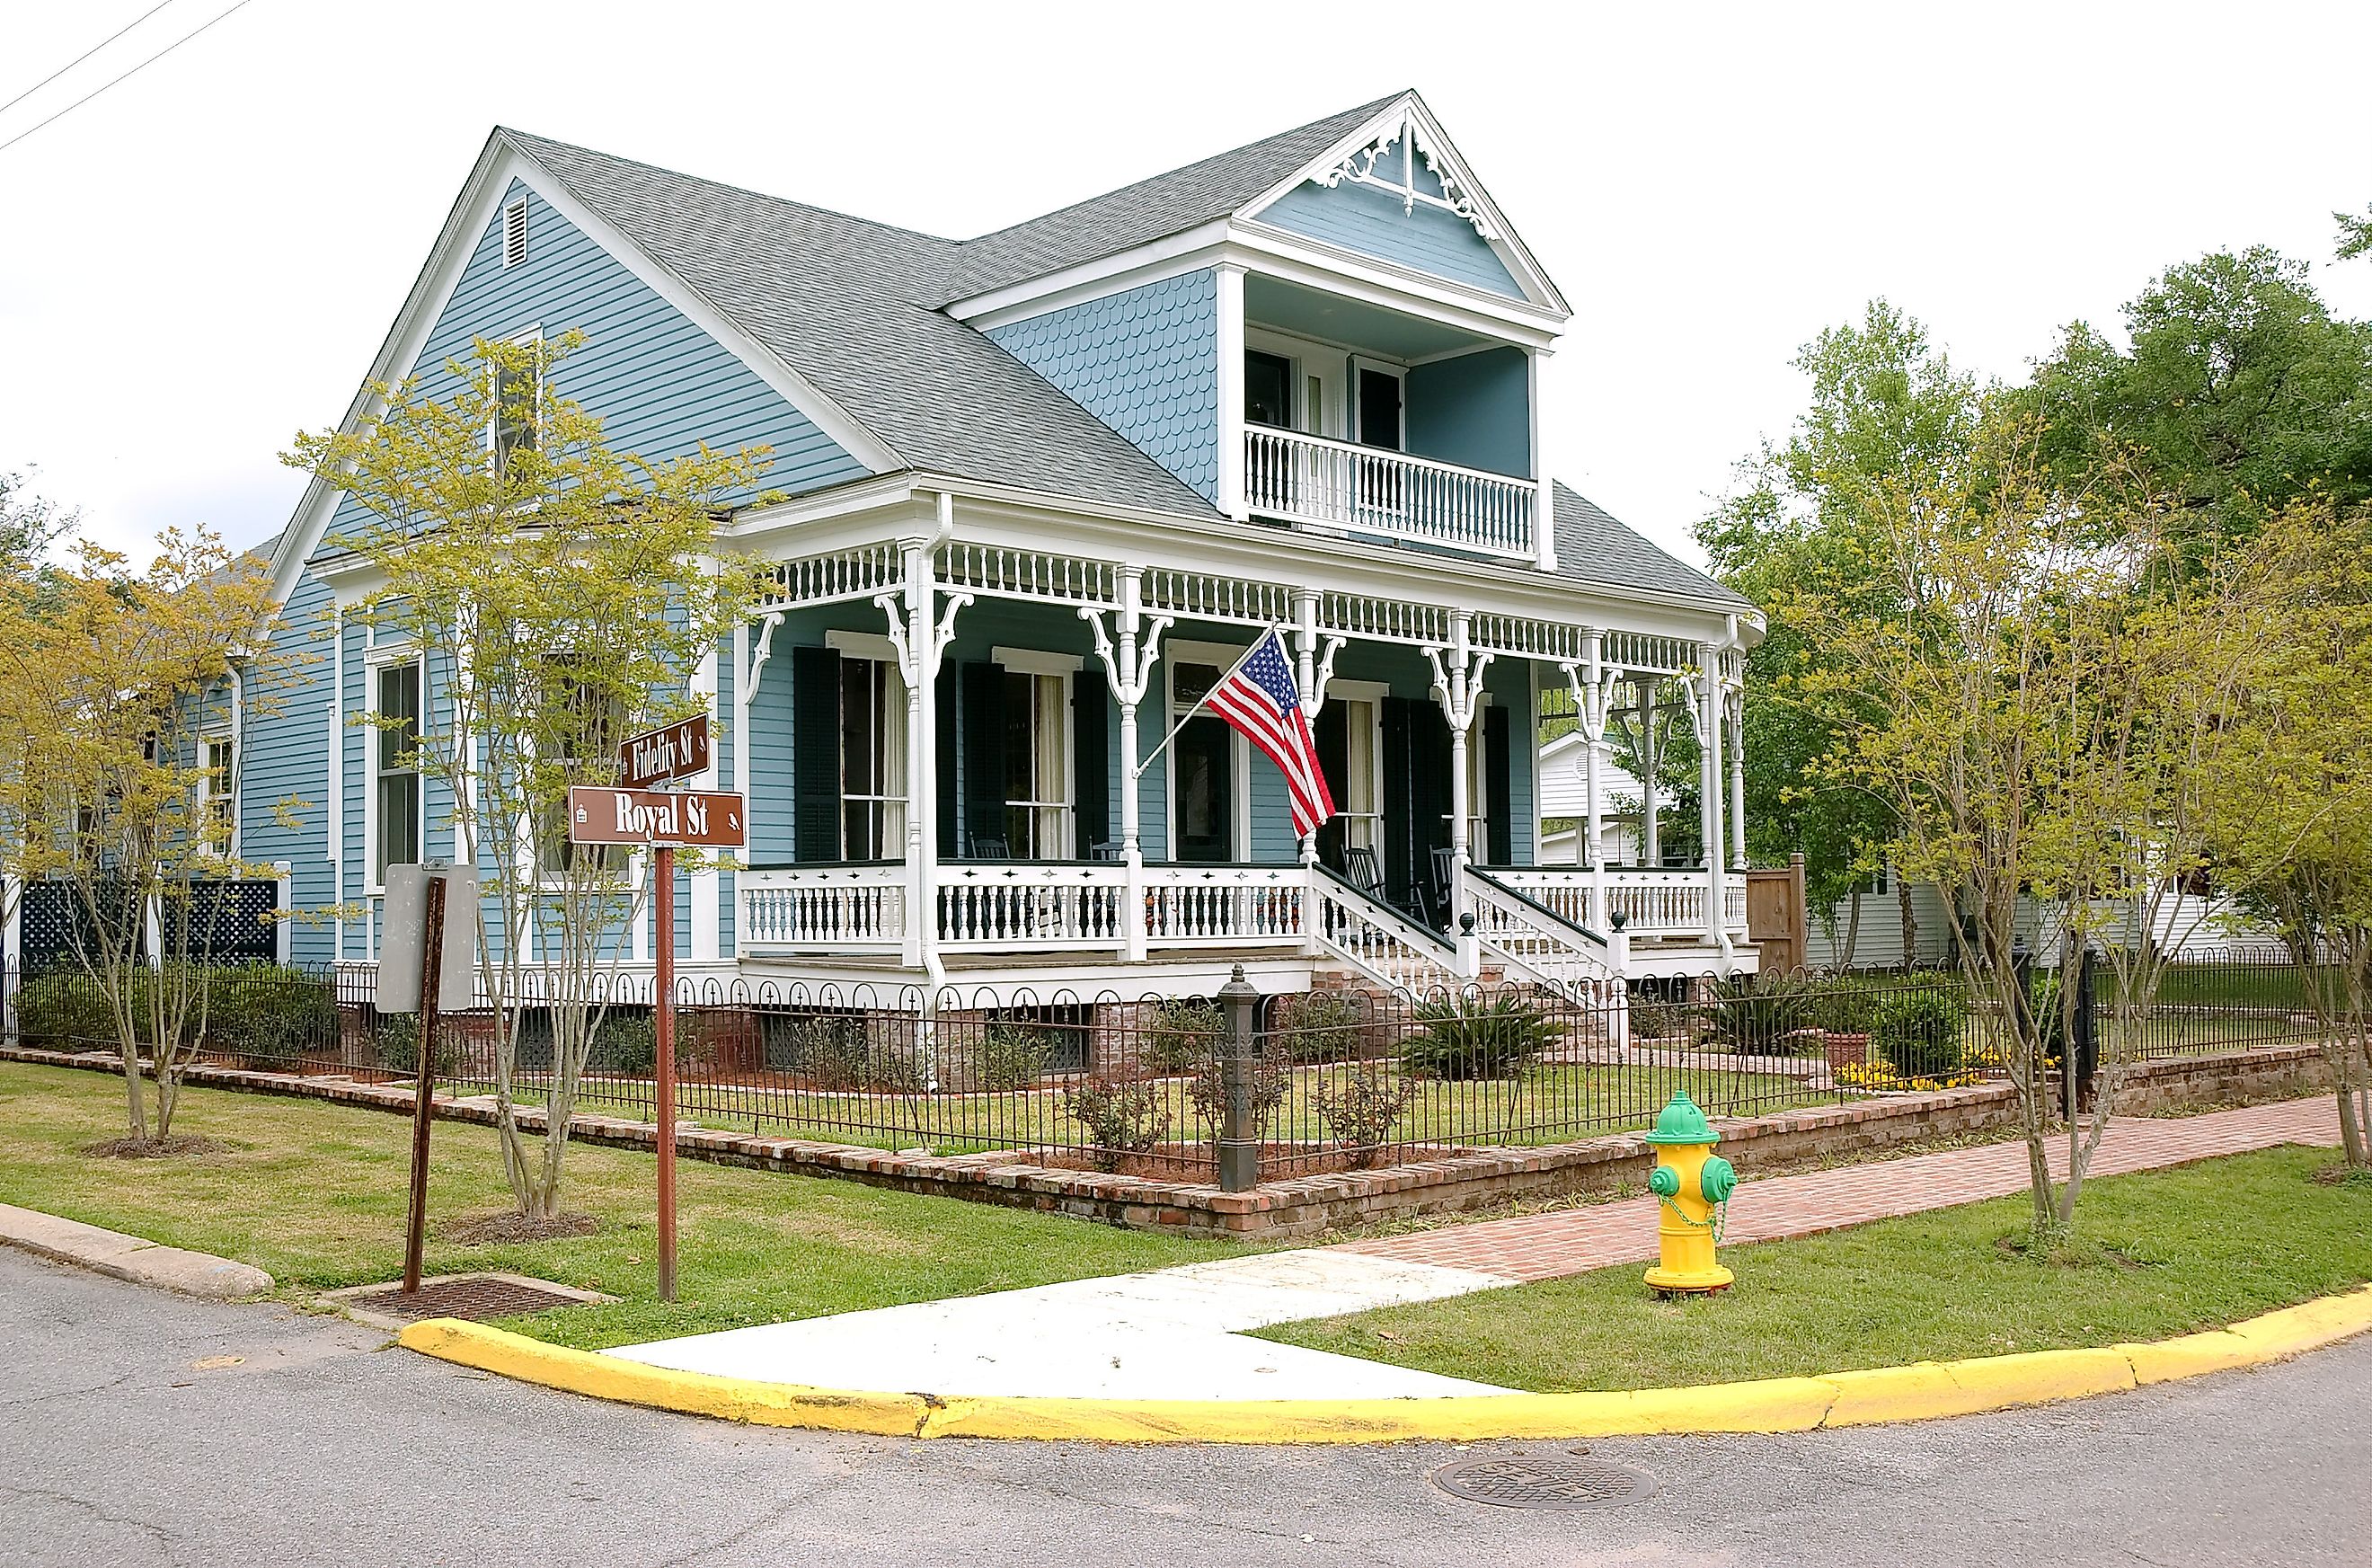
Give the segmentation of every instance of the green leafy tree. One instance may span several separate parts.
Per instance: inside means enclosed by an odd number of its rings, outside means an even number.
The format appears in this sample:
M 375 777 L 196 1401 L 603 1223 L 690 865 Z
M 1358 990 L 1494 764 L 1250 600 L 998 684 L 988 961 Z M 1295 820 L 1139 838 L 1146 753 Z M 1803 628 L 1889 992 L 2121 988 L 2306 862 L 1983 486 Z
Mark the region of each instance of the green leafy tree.
M 2278 657 L 2262 661 L 2250 677 L 2246 700 L 2219 737 L 2223 766 L 2210 801 L 2210 848 L 2219 868 L 2238 884 L 2236 901 L 2252 921 L 2278 930 L 2310 981 L 2306 993 L 2334 1081 L 2345 1156 L 2351 1168 L 2372 1166 L 2372 507 L 2342 509 L 2312 500 L 2293 505 L 2269 523 L 2262 540 L 2266 568 L 2283 587 L 2285 631 Z
M 617 782 L 616 745 L 627 734 L 698 710 L 689 679 L 752 602 L 760 567 L 727 552 L 722 530 L 734 496 L 748 496 L 768 461 L 763 448 L 646 460 L 610 447 L 599 419 L 564 394 L 564 360 L 580 341 L 573 332 L 545 343 L 477 343 L 471 361 L 448 363 L 441 377 L 373 386 L 374 414 L 354 429 L 300 436 L 286 460 L 342 488 L 370 519 L 342 541 L 368 565 L 370 585 L 348 614 L 383 644 L 408 645 L 422 653 L 427 691 L 417 735 L 393 730 L 452 802 L 449 823 L 460 860 L 478 866 L 488 895 L 479 910 L 482 986 L 492 1005 L 498 1126 L 505 1170 L 522 1216 L 557 1219 L 573 1111 L 645 887 L 635 857 L 567 842 L 567 790 Z M 549 1020 L 550 1064 L 529 1073 L 521 1063 L 522 1024 L 531 1006 Z M 546 1123 L 536 1147 L 514 1116 L 538 1081 Z
M 128 1145 L 143 1153 L 169 1151 L 181 1077 L 205 1031 L 223 884 L 269 870 L 239 863 L 217 802 L 236 799 L 236 778 L 208 770 L 205 742 L 229 734 L 228 703 L 240 699 L 250 718 L 269 714 L 302 660 L 278 648 L 266 565 L 252 556 L 233 556 L 212 533 L 168 531 L 146 566 L 83 538 L 60 563 L 39 555 L 59 515 L 19 512 L 6 569 L 0 571 L 0 874 L 69 889 L 77 914 L 66 958 L 96 995 L 120 1051 L 125 1079 Z M 292 798 L 273 807 L 292 825 L 306 803 Z
M 2372 204 L 2367 204 L 2366 214 L 2360 216 L 2336 212 L 2332 215 L 2338 227 L 2338 241 L 2335 251 L 2336 260 L 2351 260 L 2372 253 Z
M 2086 321 L 2072 323 L 2017 398 L 2022 408 L 2045 424 L 2044 445 L 2061 483 L 2078 483 L 2107 449 L 2130 459 L 2174 508 L 2169 533 L 2190 565 L 2206 562 L 2225 540 L 2250 537 L 2272 512 L 2313 491 L 2345 504 L 2372 496 L 2372 324 L 2334 317 L 2312 286 L 2306 265 L 2258 246 L 2239 252 L 2219 251 L 2168 269 L 2124 308 L 2125 347 Z
M 1978 417 L 1979 387 L 1934 346 L 1921 323 L 1881 298 L 1868 304 L 1860 321 L 1828 330 L 1802 349 L 1793 364 L 1811 382 L 1808 404 L 1784 444 L 1769 444 L 1741 466 L 1739 488 L 1695 528 L 1721 581 L 1768 611 L 1786 593 L 1809 590 L 1873 619 L 1901 610 L 1901 591 L 1876 557 L 1862 492 L 1879 479 L 1932 486 L 1964 453 Z M 1848 965 L 1857 940 L 1865 877 L 1895 824 L 1894 810 L 1882 796 L 1826 767 L 1841 745 L 1832 715 L 1786 697 L 1786 684 L 1831 665 L 1834 651 L 1810 642 L 1784 619 L 1774 619 L 1764 641 L 1747 655 L 1744 750 L 1749 848 L 1759 860 L 1805 854 L 1807 900 Z M 1908 881 L 1896 879 L 1907 958 L 1917 943 Z M 1847 910 L 1842 935 L 1836 911 Z

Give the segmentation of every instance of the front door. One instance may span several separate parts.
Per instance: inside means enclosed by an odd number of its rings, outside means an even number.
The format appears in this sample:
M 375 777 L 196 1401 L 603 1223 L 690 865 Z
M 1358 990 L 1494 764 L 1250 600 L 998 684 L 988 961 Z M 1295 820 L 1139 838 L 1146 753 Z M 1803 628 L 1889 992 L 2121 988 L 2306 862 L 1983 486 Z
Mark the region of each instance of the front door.
M 1173 797 L 1177 834 L 1176 857 L 1184 862 L 1212 863 L 1230 861 L 1234 854 L 1233 732 L 1222 719 L 1207 714 L 1200 714 L 1185 723 L 1173 744 L 1176 772 Z

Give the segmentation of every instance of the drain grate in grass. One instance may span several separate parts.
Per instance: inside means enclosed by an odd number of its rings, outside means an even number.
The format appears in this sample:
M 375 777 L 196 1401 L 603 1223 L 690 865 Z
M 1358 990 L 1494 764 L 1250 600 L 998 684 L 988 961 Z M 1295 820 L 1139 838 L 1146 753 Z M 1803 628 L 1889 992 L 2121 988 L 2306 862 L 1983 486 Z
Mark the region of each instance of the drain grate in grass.
M 403 1293 L 399 1283 L 370 1285 L 332 1293 L 330 1296 L 366 1320 L 383 1318 L 401 1323 L 443 1317 L 482 1322 L 616 1299 L 609 1296 L 516 1275 L 494 1273 L 472 1273 L 424 1280 L 418 1292 Z

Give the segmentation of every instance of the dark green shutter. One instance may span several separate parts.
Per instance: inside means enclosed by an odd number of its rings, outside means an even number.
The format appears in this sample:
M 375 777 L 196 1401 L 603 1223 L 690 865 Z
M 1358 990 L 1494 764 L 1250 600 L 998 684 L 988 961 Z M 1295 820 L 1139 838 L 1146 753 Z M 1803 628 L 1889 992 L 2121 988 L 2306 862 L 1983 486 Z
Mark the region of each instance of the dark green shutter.
M 1408 704 L 1408 738 L 1405 766 L 1410 777 L 1408 875 L 1413 888 L 1424 889 L 1433 915 L 1437 919 L 1443 915 L 1436 887 L 1434 852 L 1449 842 L 1448 816 L 1450 807 L 1450 739 L 1448 723 L 1434 702 L 1411 700 Z
M 977 856 L 983 838 L 1006 838 L 1004 669 L 994 663 L 970 662 L 961 666 L 961 738 L 963 756 L 965 854 Z
M 944 672 L 935 682 L 935 776 L 937 853 L 941 858 L 955 858 L 960 854 L 959 803 L 959 752 L 958 724 L 959 687 L 952 670 Z
M 1482 711 L 1482 739 L 1485 754 L 1485 860 L 1489 865 L 1505 866 L 1512 863 L 1513 825 L 1511 736 L 1513 729 L 1509 709 L 1493 704 Z
M 1338 702 L 1322 707 L 1312 728 L 1320 767 L 1339 812 L 1349 800 L 1347 765 L 1347 730 L 1344 707 Z M 1338 816 L 1320 826 L 1317 844 L 1320 863 L 1341 874 L 1344 869 L 1344 824 Z
M 841 858 L 840 820 L 841 773 L 840 655 L 832 648 L 802 646 L 792 649 L 795 854 L 799 862 L 830 862 Z
M 1075 854 L 1080 858 L 1089 858 L 1098 843 L 1113 840 L 1110 811 L 1109 705 L 1105 683 L 1084 673 L 1073 680 L 1075 808 Z
M 1387 900 L 1406 910 L 1414 906 L 1410 867 L 1413 856 L 1413 772 L 1409 755 L 1413 703 L 1409 699 L 1387 696 L 1382 704 L 1383 773 L 1381 808 L 1384 820 L 1384 876 Z

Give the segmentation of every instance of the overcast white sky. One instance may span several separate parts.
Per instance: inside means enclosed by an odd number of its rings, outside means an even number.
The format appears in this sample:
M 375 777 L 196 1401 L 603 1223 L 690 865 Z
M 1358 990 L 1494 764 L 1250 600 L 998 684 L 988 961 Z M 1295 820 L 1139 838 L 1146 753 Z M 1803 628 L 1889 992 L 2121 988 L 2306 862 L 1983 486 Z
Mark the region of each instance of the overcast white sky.
M 2345 314 L 2372 317 L 2372 261 L 2331 265 L 2332 212 L 2372 200 L 2372 6 L 2364 5 L 1395 6 L 1026 6 L 835 4 L 822 21 L 803 6 L 703 0 L 253 0 L 207 32 L 0 157 L 0 471 L 27 470 L 108 541 L 134 546 L 164 525 L 206 522 L 244 544 L 280 528 L 301 485 L 274 458 L 295 430 L 335 420 L 362 377 L 491 125 L 500 122 L 712 178 L 952 237 L 983 232 L 1411 85 L 1421 91 L 1577 312 L 1547 380 L 1551 470 L 1691 559 L 1686 529 L 1762 435 L 1784 431 L 1803 393 L 1787 363 L 1797 344 L 1883 294 L 1924 319 L 1963 364 L 2014 377 L 2076 316 L 2114 326 L 2120 305 L 2165 265 L 2216 247 L 2265 243 L 2316 263 L 2316 282 Z M 0 101 L 13 98 L 156 0 L 0 0 Z M 231 0 L 171 0 L 122 40 L 0 115 L 1 143 L 230 6 Z

